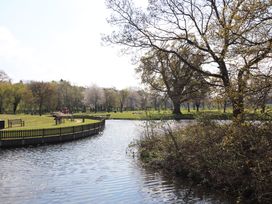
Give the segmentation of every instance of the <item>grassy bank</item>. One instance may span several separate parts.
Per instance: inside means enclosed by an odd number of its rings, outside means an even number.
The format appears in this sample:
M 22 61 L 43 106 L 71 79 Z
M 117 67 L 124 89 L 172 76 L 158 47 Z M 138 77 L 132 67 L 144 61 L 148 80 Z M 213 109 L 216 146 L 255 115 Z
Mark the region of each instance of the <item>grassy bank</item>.
M 0 120 L 5 120 L 5 129 L 2 130 L 17 130 L 36 129 L 53 128 L 60 127 L 64 127 L 75 126 L 84 124 L 93 123 L 97 121 L 95 120 L 86 119 L 84 123 L 83 124 L 81 119 L 76 119 L 73 121 L 66 119 L 64 123 L 57 125 L 56 126 L 55 121 L 53 117 L 49 115 L 37 116 L 39 115 L 27 115 L 23 114 L 15 115 L 1 114 L 0 116 Z M 11 128 L 8 128 L 8 123 L 7 121 L 11 119 L 21 119 L 25 122 L 25 126 L 21 127 L 20 125 L 16 125 Z
M 272 203 L 272 122 L 267 122 L 260 125 L 248 123 L 239 126 L 231 124 L 218 124 L 206 119 L 201 121 L 173 131 L 170 127 L 166 128 L 148 125 L 144 135 L 137 143 L 140 158 L 146 166 L 167 171 L 168 173 L 187 177 L 193 180 L 197 183 L 228 193 L 236 197 L 238 202 L 261 203 Z
M 150 111 L 135 111 L 113 112 L 105 112 L 91 113 L 87 113 L 88 115 L 97 116 L 105 115 L 109 114 L 110 115 L 110 119 L 115 119 L 136 120 L 147 120 L 178 119 L 196 119 L 203 116 L 204 115 L 210 119 L 226 120 L 232 118 L 232 114 L 230 110 L 225 113 L 217 110 L 208 110 L 196 112 L 197 111 L 192 111 L 188 112 L 187 110 L 182 110 L 182 115 L 177 116 L 172 114 L 171 110 L 164 110 L 158 111 L 152 110 Z M 247 111 L 245 116 L 247 120 L 267 120 L 272 119 L 272 113 L 270 114 L 264 115 L 259 113 L 255 113 L 248 111 Z

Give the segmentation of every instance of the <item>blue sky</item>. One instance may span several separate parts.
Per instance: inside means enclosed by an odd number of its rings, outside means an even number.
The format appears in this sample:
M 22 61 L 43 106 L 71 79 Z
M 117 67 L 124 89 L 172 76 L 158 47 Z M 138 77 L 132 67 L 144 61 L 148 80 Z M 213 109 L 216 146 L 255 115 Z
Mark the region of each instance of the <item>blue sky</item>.
M 47 81 L 64 79 L 70 81 L 74 84 L 86 86 L 90 85 L 94 83 L 100 86 L 109 87 L 124 88 L 130 86 L 137 86 L 138 84 L 134 71 L 134 65 L 131 65 L 129 56 L 121 56 L 117 47 L 105 47 L 101 46 L 101 33 L 109 33 L 111 28 L 106 22 L 106 18 L 109 14 L 104 5 L 104 1 L 75 0 L 2 0 L 0 2 L 0 69 L 5 71 L 12 79 L 15 82 L 22 80 L 40 80 Z

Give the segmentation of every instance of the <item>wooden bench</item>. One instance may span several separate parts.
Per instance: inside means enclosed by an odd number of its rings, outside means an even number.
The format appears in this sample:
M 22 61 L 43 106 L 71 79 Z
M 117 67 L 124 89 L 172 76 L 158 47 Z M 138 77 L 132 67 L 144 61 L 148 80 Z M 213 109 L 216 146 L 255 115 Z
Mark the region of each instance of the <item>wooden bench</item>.
M 10 119 L 12 120 L 8 120 L 8 128 L 10 128 L 14 125 L 19 125 L 24 126 L 25 124 L 23 120 L 21 119 Z

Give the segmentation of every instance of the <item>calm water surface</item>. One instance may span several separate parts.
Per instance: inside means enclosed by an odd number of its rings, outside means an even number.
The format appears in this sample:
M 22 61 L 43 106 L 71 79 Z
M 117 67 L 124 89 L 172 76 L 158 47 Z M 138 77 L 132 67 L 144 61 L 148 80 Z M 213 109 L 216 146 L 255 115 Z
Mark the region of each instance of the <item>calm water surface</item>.
M 70 204 L 75 203 L 182 203 L 228 203 L 226 199 L 196 189 L 192 190 L 184 181 L 174 180 L 169 179 L 157 173 L 142 168 L 128 151 L 127 147 L 133 140 L 139 137 L 142 127 L 143 122 L 137 121 L 113 121 L 111 120 L 106 122 L 106 128 L 102 134 L 94 137 L 67 143 L 29 148 L 22 148 L 6 150 L 0 150 L 0 204 L 21 204 L 66 203 Z

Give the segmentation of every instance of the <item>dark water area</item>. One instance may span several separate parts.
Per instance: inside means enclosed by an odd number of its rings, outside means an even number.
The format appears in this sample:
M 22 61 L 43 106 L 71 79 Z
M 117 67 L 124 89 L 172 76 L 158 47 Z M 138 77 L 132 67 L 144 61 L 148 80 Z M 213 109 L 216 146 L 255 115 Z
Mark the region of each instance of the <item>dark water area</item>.
M 193 188 L 186 182 L 179 179 L 168 178 L 159 173 L 142 167 L 137 160 L 128 149 L 129 144 L 140 136 L 143 122 L 139 121 L 127 121 L 109 120 L 103 133 L 97 136 L 71 142 L 53 145 L 35 147 L 0 150 L 0 204 L 28 204 L 63 203 L 67 204 L 82 203 L 190 203 L 232 203 L 225 198 L 211 192 L 203 192 L 202 190 Z

